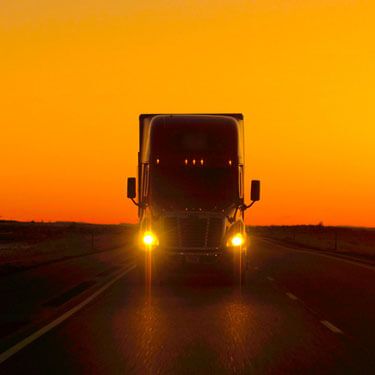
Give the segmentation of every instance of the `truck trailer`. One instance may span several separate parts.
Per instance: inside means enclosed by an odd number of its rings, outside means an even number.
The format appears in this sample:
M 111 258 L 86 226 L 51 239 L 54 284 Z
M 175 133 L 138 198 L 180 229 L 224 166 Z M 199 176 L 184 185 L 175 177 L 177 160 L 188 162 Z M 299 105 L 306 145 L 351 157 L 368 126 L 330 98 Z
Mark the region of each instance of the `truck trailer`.
M 169 275 L 183 269 L 214 269 L 242 283 L 246 282 L 247 254 L 249 246 L 244 221 L 244 211 L 260 198 L 260 182 L 256 180 L 251 181 L 251 205 L 245 205 L 244 180 L 244 131 L 242 114 L 141 114 L 139 120 L 138 178 L 128 177 L 127 195 L 138 207 L 139 226 L 137 245 L 137 267 L 142 281 L 157 282 L 167 279 Z

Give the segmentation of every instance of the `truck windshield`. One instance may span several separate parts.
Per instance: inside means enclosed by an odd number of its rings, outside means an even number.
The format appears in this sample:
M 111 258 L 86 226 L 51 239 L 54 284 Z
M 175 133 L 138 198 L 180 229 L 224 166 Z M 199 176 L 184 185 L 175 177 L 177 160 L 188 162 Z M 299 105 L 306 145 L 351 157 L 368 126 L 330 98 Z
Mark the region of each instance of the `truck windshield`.
M 238 201 L 238 184 L 237 169 L 224 167 L 196 168 L 185 168 L 169 166 L 162 167 L 158 166 L 151 171 L 151 177 L 150 194 L 153 203 L 163 208 L 179 209 L 183 209 L 187 208 L 192 209 L 222 209 Z

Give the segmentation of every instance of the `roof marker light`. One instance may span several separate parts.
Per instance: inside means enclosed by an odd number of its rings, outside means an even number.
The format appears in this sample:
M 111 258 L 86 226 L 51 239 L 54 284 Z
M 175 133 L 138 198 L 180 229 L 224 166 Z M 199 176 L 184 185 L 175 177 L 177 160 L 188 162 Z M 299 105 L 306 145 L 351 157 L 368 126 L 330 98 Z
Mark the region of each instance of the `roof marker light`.
M 202 158 L 200 161 L 201 166 L 202 165 L 204 164 L 204 160 Z
M 160 163 L 160 159 L 158 157 L 156 160 L 156 164 L 159 164 Z
M 196 163 L 196 160 L 194 158 L 192 161 L 193 165 L 197 164 Z
M 232 164 L 232 160 L 229 160 L 228 163 L 231 167 Z
M 185 159 L 184 163 L 186 164 L 184 165 L 188 165 L 188 159 Z

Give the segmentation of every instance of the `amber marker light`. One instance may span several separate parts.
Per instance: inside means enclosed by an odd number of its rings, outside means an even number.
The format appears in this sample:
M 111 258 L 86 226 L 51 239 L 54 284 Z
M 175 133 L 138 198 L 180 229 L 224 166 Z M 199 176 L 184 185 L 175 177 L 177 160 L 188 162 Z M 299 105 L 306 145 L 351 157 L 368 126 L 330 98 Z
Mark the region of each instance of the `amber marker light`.
M 145 245 L 149 247 L 154 246 L 158 244 L 158 240 L 157 238 L 152 232 L 148 231 L 144 233 L 142 240 L 144 244 Z
M 188 165 L 188 159 L 185 159 L 184 163 L 186 164 L 184 165 Z
M 204 164 L 204 160 L 202 158 L 200 161 L 201 166 L 202 165 Z
M 245 242 L 244 236 L 240 233 L 238 233 L 233 236 L 232 236 L 228 242 L 228 246 L 237 247 L 242 246 Z

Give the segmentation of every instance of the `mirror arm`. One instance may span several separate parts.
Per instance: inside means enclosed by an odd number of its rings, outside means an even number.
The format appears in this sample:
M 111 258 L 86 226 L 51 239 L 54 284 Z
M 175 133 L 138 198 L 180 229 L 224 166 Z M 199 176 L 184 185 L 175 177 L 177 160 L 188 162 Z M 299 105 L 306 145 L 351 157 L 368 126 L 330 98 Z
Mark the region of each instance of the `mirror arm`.
M 138 207 L 141 205 L 135 201 L 134 198 L 130 198 L 133 203 Z
M 138 203 L 132 198 L 130 198 L 131 200 L 136 206 L 144 209 L 144 208 L 148 207 L 148 204 L 146 203 Z
M 237 213 L 238 209 L 242 209 L 242 207 L 243 206 L 239 205 L 238 206 L 237 205 L 234 213 L 232 217 L 231 217 L 228 215 L 226 216 L 229 222 L 230 223 L 232 224 L 235 220 Z
M 251 205 L 245 205 L 245 204 L 240 208 L 244 211 L 253 206 L 253 204 L 257 201 L 253 201 L 249 204 Z
M 231 225 L 235 220 L 235 216 L 231 217 L 227 215 L 226 217 L 228 220 Z

